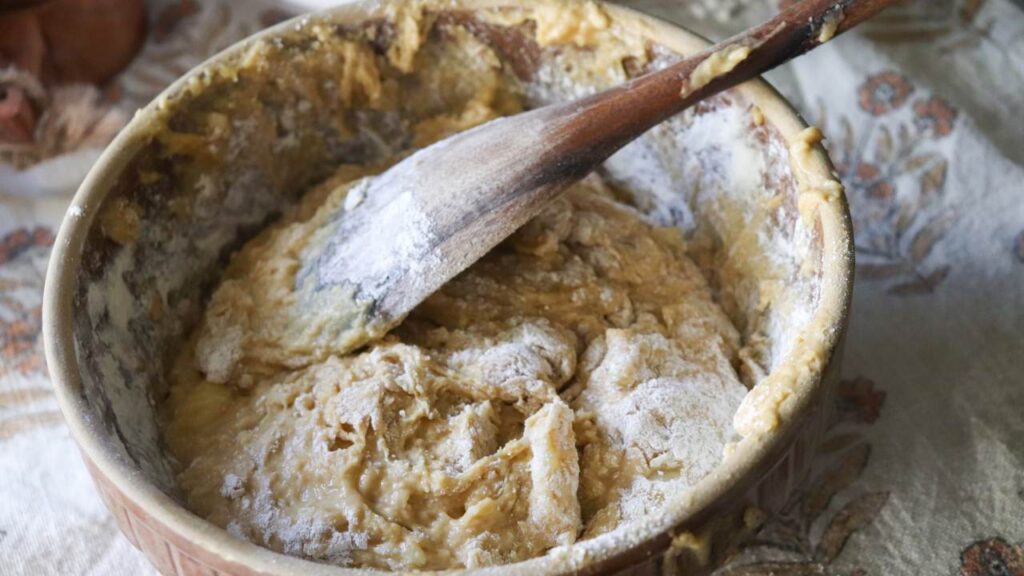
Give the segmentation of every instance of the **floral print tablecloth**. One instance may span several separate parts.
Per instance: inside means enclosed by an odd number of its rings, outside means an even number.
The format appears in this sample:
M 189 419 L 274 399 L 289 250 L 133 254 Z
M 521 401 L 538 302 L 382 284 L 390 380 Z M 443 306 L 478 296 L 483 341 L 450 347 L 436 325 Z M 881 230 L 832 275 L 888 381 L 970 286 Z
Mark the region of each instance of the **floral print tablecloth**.
M 852 320 L 835 422 L 816 459 L 815 472 L 798 494 L 720 574 L 724 576 L 875 575 L 1024 576 L 1024 14 L 1009 0 L 927 0 L 901 8 L 910 18 L 895 14 L 771 74 L 769 79 L 825 132 L 833 159 L 847 189 L 855 224 L 858 267 Z M 0 163 L 0 575 L 92 574 L 149 574 L 156 573 L 120 534 L 96 495 L 56 407 L 42 357 L 40 309 L 45 266 L 55 232 L 74 188 L 97 154 L 93 138 L 81 136 L 81 143 L 64 143 L 62 155 L 21 170 Z M 176 77 L 208 55 L 299 8 L 267 2 L 160 0 L 150 2 L 151 35 L 138 59 L 101 96 L 112 108 L 106 122 L 127 117 Z M 629 4 L 720 39 L 779 8 L 778 0 L 631 0 Z M 331 2 L 306 0 L 307 7 Z

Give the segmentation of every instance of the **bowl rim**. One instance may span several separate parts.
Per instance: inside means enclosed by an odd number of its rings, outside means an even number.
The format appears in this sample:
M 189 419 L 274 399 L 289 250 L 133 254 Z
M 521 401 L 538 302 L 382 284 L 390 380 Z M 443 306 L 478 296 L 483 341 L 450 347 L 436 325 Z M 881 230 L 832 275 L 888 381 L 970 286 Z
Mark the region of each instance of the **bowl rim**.
M 73 301 L 84 242 L 105 197 L 136 151 L 147 141 L 152 125 L 172 98 L 188 89 L 189 81 L 218 63 L 245 52 L 253 43 L 311 25 L 384 16 L 387 7 L 402 0 L 348 0 L 318 13 L 297 16 L 243 39 L 197 65 L 173 83 L 136 115 L 100 156 L 77 191 L 59 229 L 49 261 L 45 282 L 42 323 L 47 364 L 63 416 L 85 460 L 131 502 L 180 539 L 191 542 L 228 564 L 267 574 L 296 575 L 304 574 L 329 575 L 381 573 L 373 570 L 336 567 L 279 553 L 238 538 L 198 516 L 161 491 L 105 439 L 101 424 L 95 421 L 83 399 L 73 332 Z M 475 574 L 593 573 L 620 568 L 647 559 L 672 545 L 672 539 L 699 520 L 707 520 L 726 500 L 740 496 L 747 488 L 745 481 L 762 477 L 778 463 L 776 456 L 785 449 L 821 394 L 823 373 L 839 349 L 848 322 L 854 272 L 852 224 L 844 193 L 818 206 L 822 233 L 823 288 L 813 324 L 828 327 L 820 340 L 827 354 L 819 369 L 798 371 L 794 377 L 794 391 L 780 411 L 778 425 L 772 432 L 744 438 L 718 466 L 655 520 L 636 523 L 608 545 L 592 550 L 576 545 L 566 554 L 552 553 L 526 561 L 474 570 Z M 599 2 L 618 26 L 632 30 L 676 53 L 693 53 L 710 45 L 707 40 L 685 28 L 631 8 Z M 796 110 L 768 83 L 758 78 L 735 88 L 756 104 L 787 144 L 792 144 L 808 126 Z M 514 4 L 512 0 L 458 0 L 437 3 L 437 7 L 475 10 L 494 7 L 577 3 L 581 0 L 536 0 Z M 822 144 L 813 144 L 801 167 L 812 175 L 833 179 L 835 172 Z M 797 344 L 783 363 L 800 351 Z

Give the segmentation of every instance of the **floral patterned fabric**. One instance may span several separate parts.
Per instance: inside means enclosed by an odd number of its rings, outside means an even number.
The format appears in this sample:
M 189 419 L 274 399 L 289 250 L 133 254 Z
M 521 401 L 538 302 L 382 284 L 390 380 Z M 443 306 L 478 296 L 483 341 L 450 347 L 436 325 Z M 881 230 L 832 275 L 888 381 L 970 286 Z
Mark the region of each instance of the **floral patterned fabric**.
M 858 266 L 853 315 L 835 421 L 816 458 L 812 475 L 788 504 L 719 574 L 723 576 L 874 575 L 1024 576 L 1024 14 L 1009 0 L 925 0 L 907 4 L 865 27 L 768 76 L 825 133 L 835 166 L 848 191 L 855 228 Z M 121 537 L 94 490 L 58 412 L 42 358 L 40 307 L 45 267 L 53 237 L 72 192 L 98 152 L 88 140 L 80 148 L 20 170 L 0 164 L 0 575 L 90 574 L 155 574 L 144 558 Z M 126 117 L 176 77 L 212 53 L 298 9 L 268 1 L 158 0 L 150 2 L 151 36 L 136 62 L 103 94 Z M 632 0 L 626 3 L 719 39 L 765 17 L 791 0 Z M 328 4 L 320 0 L 304 0 L 307 6 Z

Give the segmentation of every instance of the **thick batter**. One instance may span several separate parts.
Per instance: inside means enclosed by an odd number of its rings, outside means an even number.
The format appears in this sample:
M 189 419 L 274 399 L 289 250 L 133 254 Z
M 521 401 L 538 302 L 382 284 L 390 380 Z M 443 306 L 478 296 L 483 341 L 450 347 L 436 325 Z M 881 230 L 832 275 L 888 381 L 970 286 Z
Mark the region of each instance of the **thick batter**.
M 392 569 L 435 569 L 482 566 L 523 560 L 580 540 L 598 537 L 659 510 L 716 466 L 732 433 L 730 421 L 746 392 L 734 369 L 740 339 L 687 254 L 680 231 L 650 225 L 595 176 L 575 186 L 533 221 L 419 306 L 392 335 L 352 355 L 331 348 L 329 309 L 312 326 L 296 292 L 299 254 L 340 206 L 358 201 L 358 184 L 369 169 L 344 165 L 333 178 L 307 194 L 301 204 L 234 255 L 197 328 L 180 353 L 170 378 L 170 396 L 163 405 L 166 441 L 181 467 L 178 481 L 192 510 L 243 538 L 279 551 L 337 564 Z M 384 70 L 435 69 L 457 74 L 479 67 L 466 98 L 436 106 L 441 112 L 413 127 L 417 146 L 515 109 L 507 94 L 486 87 L 497 85 L 493 54 L 458 28 L 449 31 L 472 57 L 461 63 L 418 43 L 422 38 L 400 26 L 399 39 L 384 57 L 346 42 L 339 49 L 348 63 L 340 85 L 378 109 L 407 105 L 393 95 L 395 81 L 380 82 Z M 597 11 L 584 19 L 537 17 L 540 42 L 577 42 L 583 28 L 552 27 L 551 22 L 585 22 L 593 35 L 608 25 Z
M 732 366 L 739 335 L 714 302 L 696 266 L 687 259 L 679 231 L 652 227 L 630 209 L 615 203 L 599 180 L 583 182 L 498 248 L 421 305 L 395 334 L 359 353 L 294 363 L 273 354 L 254 357 L 224 352 L 256 345 L 268 350 L 301 347 L 273 324 L 256 322 L 244 329 L 222 320 L 228 316 L 261 318 L 291 283 L 295 268 L 294 247 L 316 229 L 328 208 L 310 212 L 310 202 L 341 203 L 350 186 L 333 181 L 311 194 L 304 207 L 251 242 L 234 257 L 198 331 L 178 360 L 167 408 L 169 445 L 184 467 L 179 479 L 192 509 L 238 535 L 271 548 L 336 563 L 389 568 L 440 568 L 508 563 L 542 554 L 554 546 L 598 535 L 646 514 L 699 479 L 717 462 L 730 432 L 727 424 L 745 392 Z

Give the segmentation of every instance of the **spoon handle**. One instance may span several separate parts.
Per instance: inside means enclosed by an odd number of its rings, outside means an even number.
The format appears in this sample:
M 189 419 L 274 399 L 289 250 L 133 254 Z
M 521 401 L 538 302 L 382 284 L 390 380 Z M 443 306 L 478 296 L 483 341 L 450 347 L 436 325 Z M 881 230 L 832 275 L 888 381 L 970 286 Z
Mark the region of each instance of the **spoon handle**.
M 416 152 L 374 180 L 365 191 L 365 201 L 339 221 L 328 248 L 306 259 L 309 270 L 315 270 L 317 291 L 332 286 L 349 287 L 365 314 L 363 341 L 396 325 L 412 308 L 538 213 L 552 198 L 606 160 L 610 155 L 657 124 L 702 99 L 754 77 L 822 43 L 856 25 L 897 0 L 803 0 L 766 23 L 665 68 L 588 98 L 536 109 L 478 126 Z
M 898 0 L 803 0 L 784 10 L 771 20 L 740 33 L 664 69 L 646 74 L 622 85 L 570 104 L 552 107 L 550 117 L 558 119 L 551 153 L 566 154 L 581 166 L 573 172 L 583 172 L 601 162 L 617 150 L 649 129 L 703 99 L 758 76 L 826 42 L 866 20 Z M 566 113 L 569 105 L 575 113 Z

